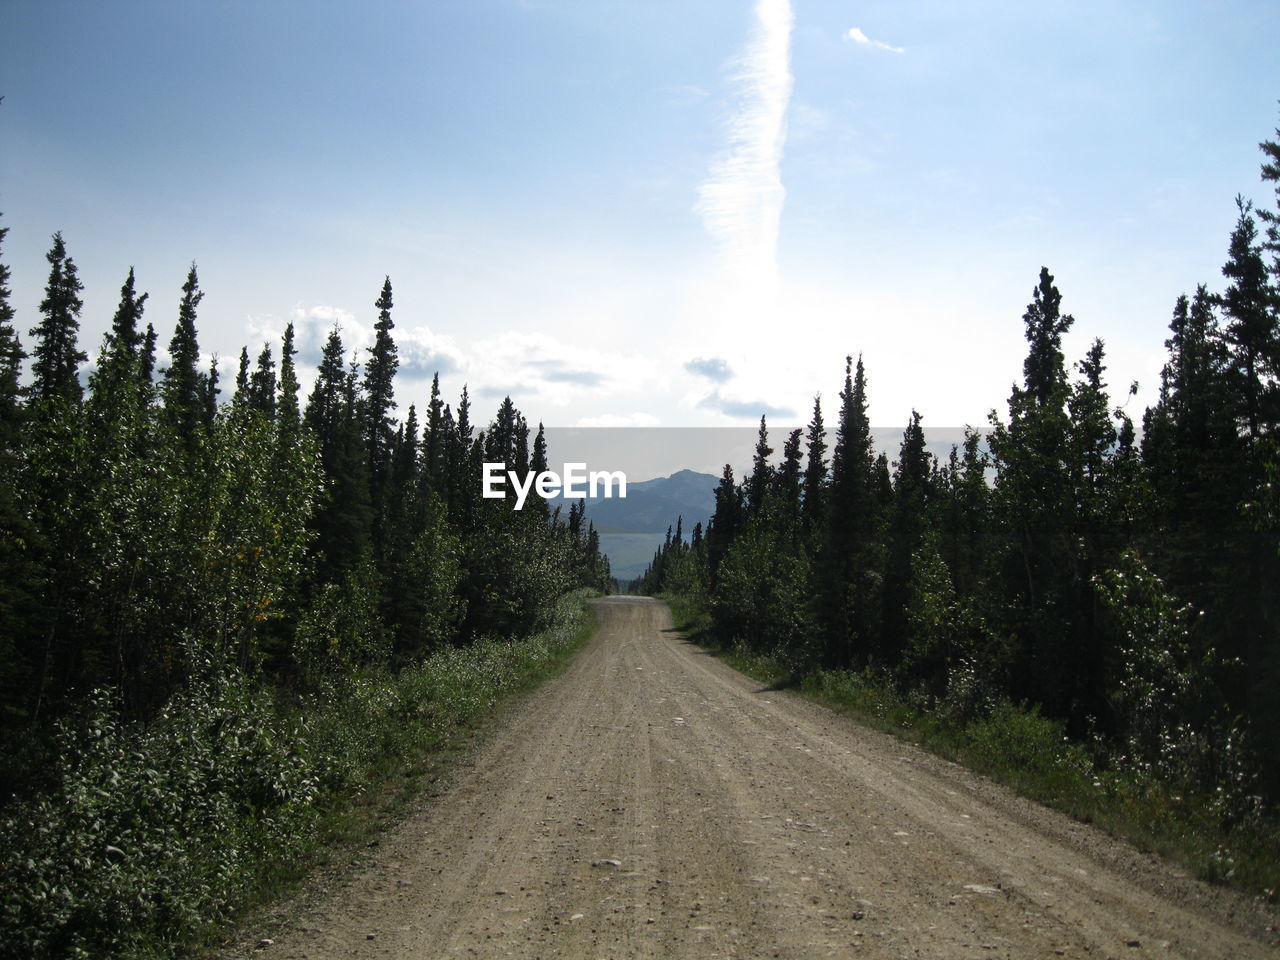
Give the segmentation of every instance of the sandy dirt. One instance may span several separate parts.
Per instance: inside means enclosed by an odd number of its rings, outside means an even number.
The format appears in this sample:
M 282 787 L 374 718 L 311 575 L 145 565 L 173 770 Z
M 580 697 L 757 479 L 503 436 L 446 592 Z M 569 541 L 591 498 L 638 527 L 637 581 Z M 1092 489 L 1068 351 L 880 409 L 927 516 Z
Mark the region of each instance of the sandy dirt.
M 227 957 L 368 958 L 928 957 L 932 958 L 1145 957 L 1245 958 L 1280 956 L 1275 914 L 1256 901 L 1198 883 L 1176 868 L 1011 793 L 961 768 L 737 674 L 675 633 L 665 605 L 642 597 L 596 600 L 600 630 L 565 673 L 516 707 L 443 787 L 344 876 L 314 886 L 244 933 Z

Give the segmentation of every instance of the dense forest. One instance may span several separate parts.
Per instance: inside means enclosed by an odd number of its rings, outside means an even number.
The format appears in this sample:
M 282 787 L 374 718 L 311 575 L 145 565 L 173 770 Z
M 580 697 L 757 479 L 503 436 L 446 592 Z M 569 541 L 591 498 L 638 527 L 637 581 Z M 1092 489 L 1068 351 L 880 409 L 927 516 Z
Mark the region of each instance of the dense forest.
M 990 716 L 1003 705 L 1018 705 L 1054 720 L 1073 742 L 1092 745 L 1101 763 L 1137 772 L 1207 801 L 1227 825 L 1276 811 L 1280 797 L 1280 640 L 1280 497 L 1280 210 L 1259 210 L 1237 197 L 1238 218 L 1227 245 L 1221 291 L 1202 285 L 1174 302 L 1158 399 L 1137 425 L 1112 403 L 1101 339 L 1069 367 L 1061 340 L 1075 323 L 1050 272 L 1042 268 L 1025 313 L 1026 358 L 1006 408 L 941 461 L 927 452 L 921 417 L 911 414 L 895 461 L 874 452 L 867 414 L 870 379 L 861 359 L 848 358 L 832 438 L 817 399 L 807 429 L 788 432 L 777 459 L 763 417 L 752 469 L 740 482 L 726 465 L 708 527 L 671 531 L 636 591 L 694 597 L 710 608 L 712 631 L 722 644 L 777 659 L 798 679 L 832 671 L 858 672 L 958 725 Z M 1280 144 L 1266 142 L 1263 179 L 1280 189 Z
M 285 852 L 320 793 L 359 779 L 342 766 L 405 719 L 440 707 L 424 694 L 428 662 L 448 674 L 449 699 L 503 659 L 493 644 L 538 634 L 563 620 L 562 597 L 575 588 L 607 589 L 611 574 L 579 504 L 562 517 L 538 497 L 523 512 L 481 495 L 481 462 L 502 462 L 520 474 L 547 469 L 546 442 L 507 398 L 487 429 L 476 432 L 466 388 L 455 409 L 441 400 L 437 375 L 426 410 L 394 418 L 397 359 L 389 278 L 376 301 L 376 342 L 348 356 L 338 328 L 329 333 L 310 396 L 301 397 L 292 324 L 279 344 L 264 344 L 253 363 L 244 349 L 234 384 L 224 392 L 216 359 L 205 369 L 196 337 L 201 292 L 194 264 L 182 286 L 166 363 L 157 356 L 157 328 L 143 318 L 151 304 L 131 270 L 93 366 L 78 341 L 82 285 L 61 234 L 54 235 L 46 291 L 24 346 L 10 299 L 8 268 L 0 263 L 0 806 L 0 939 L 25 956 L 105 951 L 135 930 L 171 931 L 228 903 L 244 861 Z

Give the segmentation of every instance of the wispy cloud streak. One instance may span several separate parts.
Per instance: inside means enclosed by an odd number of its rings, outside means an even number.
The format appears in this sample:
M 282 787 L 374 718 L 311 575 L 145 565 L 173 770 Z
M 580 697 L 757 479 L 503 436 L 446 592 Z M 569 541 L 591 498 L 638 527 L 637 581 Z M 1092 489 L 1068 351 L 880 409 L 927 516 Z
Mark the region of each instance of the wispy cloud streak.
M 901 54 L 905 53 L 905 48 L 891 45 L 885 42 L 869 38 L 861 29 L 854 27 L 847 31 L 845 37 L 863 46 L 870 46 L 897 54 Z
M 709 177 L 700 187 L 696 210 L 709 234 L 720 242 L 727 266 L 733 274 L 764 283 L 776 279 L 778 230 L 785 197 L 780 168 L 786 136 L 786 120 L 793 84 L 789 61 L 793 15 L 790 0 L 756 0 L 756 23 L 732 74 L 736 104 L 727 124 L 728 147 L 712 166 Z

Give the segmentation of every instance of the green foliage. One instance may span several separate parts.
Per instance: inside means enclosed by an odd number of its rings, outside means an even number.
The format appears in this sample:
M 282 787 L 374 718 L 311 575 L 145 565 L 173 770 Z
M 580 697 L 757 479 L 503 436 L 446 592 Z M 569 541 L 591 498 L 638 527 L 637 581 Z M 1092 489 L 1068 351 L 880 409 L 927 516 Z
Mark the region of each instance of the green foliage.
M 379 614 L 379 577 L 371 560 L 366 559 L 347 573 L 341 583 L 324 583 L 298 621 L 292 651 L 301 673 L 312 687 L 324 682 L 338 682 L 362 669 L 385 664 L 390 657 L 390 641 Z
M 246 899 L 258 878 L 308 850 L 322 813 L 366 786 L 379 767 L 454 739 L 503 698 L 543 675 L 583 638 L 584 614 L 580 595 L 563 598 L 548 617 L 546 631 L 518 643 L 494 641 L 443 649 L 401 674 L 344 679 L 340 692 L 326 687 L 295 711 L 282 711 L 238 670 L 226 671 L 188 684 L 147 726 L 126 723 L 108 694 L 95 694 L 78 713 L 58 725 L 54 791 L 4 810 L 0 820 L 0 938 L 9 952 L 31 958 L 118 956 L 138 947 L 175 946 Z
M 761 653 L 780 653 L 793 662 L 797 673 L 814 661 L 815 652 L 810 649 L 812 632 L 809 616 L 811 589 L 809 562 L 804 552 L 793 548 L 772 531 L 766 517 L 753 517 L 735 540 L 721 566 L 712 606 L 713 618 L 720 635 L 750 651 Z
M 205 417 L 203 395 L 205 391 L 204 376 L 198 368 L 199 354 L 196 326 L 196 311 L 204 295 L 200 289 L 194 262 L 190 268 L 182 289 L 178 320 L 169 345 L 170 365 L 164 371 L 160 391 L 167 422 L 189 452 L 194 450 L 198 442 L 198 431 Z
M 46 257 L 51 267 L 43 301 L 40 305 L 41 323 L 29 331 L 34 340 L 31 394 L 38 407 L 53 409 L 78 402 L 81 397 L 78 368 L 88 357 L 78 346 L 79 317 L 83 304 L 80 294 L 83 289 L 75 262 L 67 253 L 62 236 L 60 232 L 54 234 L 52 246 Z

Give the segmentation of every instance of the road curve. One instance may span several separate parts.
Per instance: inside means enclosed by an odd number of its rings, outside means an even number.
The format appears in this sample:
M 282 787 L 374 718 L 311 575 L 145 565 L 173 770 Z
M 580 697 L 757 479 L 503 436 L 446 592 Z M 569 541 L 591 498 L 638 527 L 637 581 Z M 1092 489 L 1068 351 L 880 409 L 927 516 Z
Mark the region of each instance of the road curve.
M 666 605 L 648 598 L 595 600 L 600 630 L 564 674 L 509 712 L 500 727 L 456 773 L 445 791 L 400 825 L 342 885 L 286 904 L 279 929 L 248 930 L 227 956 L 419 958 L 881 957 L 994 958 L 1244 958 L 1277 956 L 1276 917 L 1256 901 L 1198 883 L 1153 857 L 1027 801 L 961 768 L 737 674 L 675 633 Z

